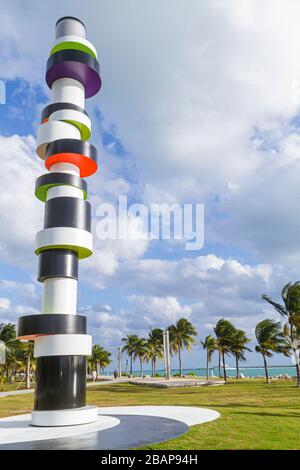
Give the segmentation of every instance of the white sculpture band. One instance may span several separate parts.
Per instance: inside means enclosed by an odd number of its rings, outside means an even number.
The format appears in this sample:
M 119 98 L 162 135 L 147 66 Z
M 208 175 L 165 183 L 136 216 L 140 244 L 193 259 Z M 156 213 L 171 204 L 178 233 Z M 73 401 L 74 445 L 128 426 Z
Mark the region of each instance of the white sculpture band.
M 68 355 L 84 355 L 88 356 L 91 355 L 92 349 L 92 336 L 88 335 L 76 334 L 57 334 L 59 335 L 40 336 L 35 339 L 34 350 L 34 357 L 49 356 L 53 356 L 57 355 L 61 356 Z
M 39 126 L 37 134 L 37 147 L 36 151 L 38 155 L 41 159 L 45 159 L 46 155 L 46 149 L 48 144 L 56 140 L 63 139 L 74 139 L 81 140 L 81 133 L 79 129 L 74 125 L 66 122 L 56 121 L 48 121 Z
M 36 235 L 36 249 L 35 251 L 37 254 L 47 248 L 64 248 L 73 250 L 77 252 L 80 260 L 91 255 L 93 248 L 93 238 L 91 233 L 85 230 L 76 228 L 66 227 L 51 227 L 39 231 Z

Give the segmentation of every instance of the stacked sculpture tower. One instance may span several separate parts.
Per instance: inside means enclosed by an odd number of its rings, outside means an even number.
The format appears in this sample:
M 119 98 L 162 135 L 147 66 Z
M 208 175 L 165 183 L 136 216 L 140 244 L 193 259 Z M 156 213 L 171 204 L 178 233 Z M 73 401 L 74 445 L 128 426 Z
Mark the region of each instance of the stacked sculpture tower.
M 56 23 L 56 38 L 47 63 L 46 80 L 52 95 L 52 102 L 43 109 L 37 137 L 37 154 L 45 163 L 48 173 L 39 177 L 36 182 L 35 194 L 37 198 L 45 203 L 44 226 L 36 235 L 36 253 L 39 257 L 38 280 L 43 283 L 43 305 L 41 314 L 20 317 L 18 324 L 18 338 L 34 340 L 34 355 L 37 359 L 35 401 L 31 424 L 39 426 L 73 425 L 91 422 L 97 419 L 97 408 L 86 406 L 86 356 L 91 354 L 91 336 L 87 335 L 87 322 L 85 316 L 77 315 L 77 298 L 78 260 L 92 255 L 91 208 L 87 199 L 87 185 L 83 177 L 88 177 L 97 171 L 97 152 L 95 147 L 87 142 L 91 133 L 91 122 L 84 108 L 85 99 L 93 96 L 99 91 L 101 84 L 96 49 L 86 38 L 85 27 L 81 21 L 72 17 L 63 17 Z

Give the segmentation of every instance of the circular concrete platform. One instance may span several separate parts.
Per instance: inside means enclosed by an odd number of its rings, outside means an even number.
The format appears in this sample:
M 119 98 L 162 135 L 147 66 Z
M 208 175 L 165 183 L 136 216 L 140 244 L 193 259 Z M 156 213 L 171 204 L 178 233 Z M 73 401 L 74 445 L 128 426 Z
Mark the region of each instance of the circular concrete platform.
M 8 449 L 21 450 L 49 450 L 54 449 L 83 450 L 106 450 L 135 448 L 154 443 L 160 442 L 174 438 L 186 432 L 189 426 L 214 420 L 218 418 L 220 414 L 215 411 L 202 408 L 174 406 L 135 406 L 131 407 L 98 408 L 99 418 L 97 422 L 85 425 L 75 426 L 43 428 L 36 428 L 29 425 L 30 415 L 21 415 L 0 419 L 0 450 Z
M 30 426 L 31 418 L 31 414 L 27 414 L 25 415 L 19 415 L 0 419 L 0 445 L 5 444 L 26 442 L 60 438 L 61 437 L 72 437 L 87 433 L 98 431 L 102 431 L 118 425 L 121 422 L 116 418 L 109 416 L 100 416 L 96 422 L 88 424 L 72 426 L 44 427 Z

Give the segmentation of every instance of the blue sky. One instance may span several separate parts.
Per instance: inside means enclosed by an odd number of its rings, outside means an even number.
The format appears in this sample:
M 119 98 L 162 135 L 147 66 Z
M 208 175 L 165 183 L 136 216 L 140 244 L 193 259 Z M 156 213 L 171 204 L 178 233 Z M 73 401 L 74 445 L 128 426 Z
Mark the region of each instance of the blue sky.
M 94 339 L 115 354 L 122 337 L 130 333 L 146 335 L 150 327 L 165 327 L 183 316 L 189 318 L 197 327 L 200 339 L 208 335 L 219 318 L 225 316 L 253 337 L 256 323 L 267 317 L 278 317 L 261 299 L 263 292 L 277 299 L 285 282 L 299 280 L 299 244 L 300 224 L 298 215 L 300 148 L 299 117 L 300 89 L 299 32 L 300 6 L 292 1 L 218 1 L 210 0 L 182 2 L 178 1 L 115 0 L 111 2 L 87 0 L 83 11 L 81 1 L 55 0 L 46 7 L 36 0 L 29 1 L 1 0 L 0 77 L 6 84 L 6 104 L 0 105 L 1 186 L 0 217 L 0 321 L 15 321 L 20 314 L 41 312 L 41 286 L 36 280 L 37 260 L 33 253 L 35 232 L 42 227 L 43 206 L 33 196 L 34 180 L 45 170 L 35 153 L 35 138 L 41 110 L 49 101 L 49 92 L 44 81 L 45 65 L 54 36 L 54 24 L 63 15 L 76 15 L 86 23 L 88 38 L 98 50 L 103 81 L 102 91 L 85 105 L 93 123 L 91 142 L 99 148 L 100 172 L 88 180 L 90 199 L 93 205 L 94 230 L 97 222 L 96 209 L 103 202 L 117 203 L 119 195 L 127 195 L 130 203 L 205 203 L 205 245 L 201 251 L 185 251 L 183 244 L 154 241 L 95 240 L 94 257 L 80 263 L 79 310 L 87 315 Z M 199 346 L 184 356 L 184 363 L 190 367 L 204 366 L 204 355 Z M 249 365 L 261 364 L 260 357 L 253 353 L 248 355 Z M 273 358 L 274 363 L 289 363 L 289 359 Z

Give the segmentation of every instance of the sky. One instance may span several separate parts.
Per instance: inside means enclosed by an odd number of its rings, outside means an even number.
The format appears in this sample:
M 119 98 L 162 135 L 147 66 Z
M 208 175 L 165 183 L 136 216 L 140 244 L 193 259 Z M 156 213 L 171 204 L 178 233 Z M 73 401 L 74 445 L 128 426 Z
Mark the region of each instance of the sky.
M 92 143 L 97 146 L 100 170 L 87 181 L 93 210 L 94 256 L 80 262 L 80 279 L 78 293 L 78 312 L 87 315 L 92 340 L 112 352 L 114 369 L 116 362 L 116 351 L 123 337 L 131 333 L 146 336 L 150 328 L 164 328 L 185 316 L 197 327 L 199 340 L 212 333 L 212 328 L 220 318 L 225 317 L 244 330 L 252 340 L 256 323 L 266 318 L 280 319 L 270 306 L 260 299 L 264 293 L 279 301 L 281 289 L 286 282 L 299 280 L 300 244 L 300 220 L 298 216 L 300 177 L 300 3 L 292 0 L 190 0 L 186 2 L 178 0 L 87 0 L 83 3 L 76 0 L 53 0 L 47 3 L 36 0 L 0 0 L 0 78 L 6 89 L 6 103 L 0 104 L 0 157 L 1 183 L 0 219 L 0 322 L 15 322 L 20 315 L 41 313 L 42 285 L 36 281 L 37 259 L 33 252 L 35 233 L 42 228 L 43 206 L 34 196 L 34 180 L 46 170 L 35 153 L 35 138 L 42 108 L 48 104 L 50 95 L 44 79 L 46 62 L 54 37 L 54 25 L 58 18 L 67 15 L 77 16 L 86 24 L 88 38 L 97 48 L 103 84 L 100 93 L 86 102 L 86 108 L 92 120 Z M 99 240 L 96 236 L 97 208 L 102 202 L 117 205 L 119 195 L 127 195 L 129 202 L 149 205 L 153 203 L 199 203 L 205 206 L 205 240 L 202 250 L 187 251 L 182 242 L 161 240 Z M 199 343 L 191 353 L 185 352 L 183 358 L 185 367 L 204 367 L 205 355 Z M 247 365 L 261 365 L 261 358 L 254 352 L 247 354 Z M 276 356 L 269 362 L 277 364 L 292 364 L 289 359 Z M 177 367 L 177 358 L 172 358 L 172 366 Z

